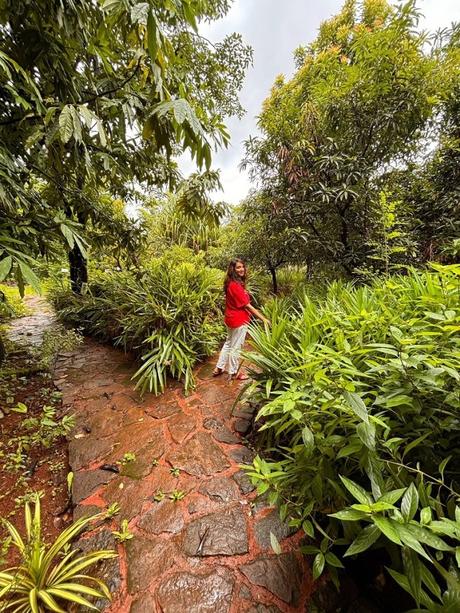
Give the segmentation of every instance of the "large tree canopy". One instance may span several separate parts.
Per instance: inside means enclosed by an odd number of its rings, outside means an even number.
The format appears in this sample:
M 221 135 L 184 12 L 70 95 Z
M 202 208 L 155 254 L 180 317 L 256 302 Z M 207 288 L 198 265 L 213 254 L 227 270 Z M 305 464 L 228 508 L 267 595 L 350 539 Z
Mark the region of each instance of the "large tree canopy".
M 432 120 L 441 112 L 444 101 L 448 99 L 458 79 L 460 63 L 454 49 L 449 49 L 442 37 L 431 37 L 417 30 L 418 15 L 413 1 L 395 9 L 385 0 L 366 0 L 362 3 L 348 0 L 340 14 L 322 24 L 317 38 L 310 46 L 296 50 L 297 71 L 290 82 L 279 76 L 263 106 L 259 121 L 262 136 L 247 141 L 245 164 L 250 167 L 253 178 L 258 180 L 269 204 L 268 212 L 273 218 L 281 217 L 288 228 L 301 232 L 310 248 L 314 246 L 317 261 L 328 261 L 341 266 L 351 275 L 369 254 L 368 244 L 379 216 L 376 212 L 380 201 L 378 178 L 393 165 L 403 165 L 415 156 Z
M 229 8 L 230 0 L 168 0 L 141 2 L 134 0 L 73 0 L 65 3 L 60 0 L 2 0 L 0 7 L 0 204 L 2 215 L 0 230 L 0 278 L 14 269 L 19 277 L 32 274 L 26 262 L 39 250 L 44 253 L 59 232 L 68 241 L 76 288 L 85 280 L 82 243 L 78 236 L 78 226 L 104 219 L 99 203 L 100 190 L 125 198 L 133 192 L 133 182 L 144 187 L 176 182 L 179 174 L 171 156 L 187 148 L 200 166 L 210 167 L 212 148 L 229 142 L 223 121 L 226 116 L 243 112 L 237 98 L 247 64 L 251 61 L 251 51 L 235 33 L 214 46 L 198 34 L 198 22 L 222 17 Z

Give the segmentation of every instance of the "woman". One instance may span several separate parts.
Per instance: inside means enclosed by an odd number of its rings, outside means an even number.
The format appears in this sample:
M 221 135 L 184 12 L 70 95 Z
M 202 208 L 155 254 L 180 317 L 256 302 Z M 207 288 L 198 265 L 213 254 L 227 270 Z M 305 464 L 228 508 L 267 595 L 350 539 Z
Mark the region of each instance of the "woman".
M 213 376 L 218 376 L 222 374 L 228 365 L 228 371 L 230 378 L 238 380 L 248 380 L 248 375 L 239 372 L 239 354 L 244 343 L 251 314 L 268 324 L 269 320 L 250 304 L 250 298 L 245 289 L 246 276 L 247 272 L 245 264 L 241 259 L 234 259 L 229 264 L 224 284 L 226 298 L 225 317 L 225 322 L 227 329 L 227 339 L 221 351 L 216 367 L 213 372 Z

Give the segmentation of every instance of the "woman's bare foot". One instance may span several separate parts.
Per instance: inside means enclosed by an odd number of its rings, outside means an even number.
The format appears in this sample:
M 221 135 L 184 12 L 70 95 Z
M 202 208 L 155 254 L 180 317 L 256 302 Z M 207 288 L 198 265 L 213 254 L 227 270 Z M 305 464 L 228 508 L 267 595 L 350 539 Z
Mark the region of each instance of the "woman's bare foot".
M 223 370 L 217 367 L 213 370 L 212 375 L 214 377 L 215 377 L 219 376 L 223 374 Z
M 234 380 L 242 381 L 250 379 L 249 378 L 249 376 L 243 372 L 240 372 L 236 374 L 231 376 L 231 379 Z

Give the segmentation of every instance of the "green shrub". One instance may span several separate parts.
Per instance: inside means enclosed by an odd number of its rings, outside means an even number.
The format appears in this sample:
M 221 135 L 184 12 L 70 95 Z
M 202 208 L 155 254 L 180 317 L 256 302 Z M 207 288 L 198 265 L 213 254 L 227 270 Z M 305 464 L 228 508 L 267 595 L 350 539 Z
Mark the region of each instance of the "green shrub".
M 126 350 L 133 350 L 142 359 L 142 365 L 136 373 L 137 385 L 142 391 L 149 390 L 157 394 L 165 389 L 167 375 L 184 380 L 186 391 L 194 385 L 192 370 L 197 361 L 211 355 L 216 349 L 222 337 L 222 272 L 206 267 L 201 256 L 194 256 L 190 250 L 182 248 L 173 248 L 164 257 L 152 260 L 149 266 L 135 274 L 131 272 L 100 272 L 89 285 L 85 294 L 80 296 L 73 294 L 65 287 L 51 289 L 51 297 L 59 315 L 67 322 L 81 329 L 86 333 L 121 346 Z
M 18 551 L 21 557 L 20 565 L 0 571 L 0 610 L 5 611 L 20 611 L 24 613 L 44 613 L 48 611 L 65 612 L 69 603 L 75 603 L 94 610 L 99 610 L 87 600 L 87 596 L 111 600 L 110 592 L 104 582 L 86 574 L 88 568 L 103 560 L 117 557 L 116 551 L 107 550 L 96 551 L 78 556 L 78 549 L 71 549 L 72 542 L 89 524 L 103 515 L 79 519 L 63 531 L 50 546 L 46 545 L 42 537 L 40 500 L 38 494 L 33 497 L 34 507 L 33 514 L 27 501 L 25 505 L 25 517 L 26 539 L 22 538 L 16 528 L 7 519 L 3 522 L 10 536 L 10 542 Z M 87 585 L 93 584 L 94 588 Z
M 314 577 L 318 577 L 327 566 L 335 580 L 341 563 L 336 554 L 355 555 L 369 548 L 386 547 L 393 563 L 389 574 L 413 597 L 419 609 L 437 610 L 448 605 L 459 585 L 460 539 L 459 475 L 460 453 L 458 442 L 460 407 L 460 265 L 446 267 L 436 266 L 435 271 L 392 277 L 358 289 L 338 282 L 331 285 L 323 299 L 305 297 L 296 307 L 286 308 L 286 302 L 275 301 L 270 308 L 271 330 L 253 329 L 250 362 L 254 364 L 253 381 L 246 393 L 259 403 L 260 444 L 271 451 L 256 459 L 249 472 L 260 493 L 267 493 L 271 502 L 280 505 L 281 514 L 312 537 L 323 538 L 319 546 L 309 546 L 304 551 L 315 554 Z
M 20 295 L 17 287 L 4 284 L 0 284 L 0 322 L 4 321 L 10 318 L 22 317 L 28 314 L 29 310 Z

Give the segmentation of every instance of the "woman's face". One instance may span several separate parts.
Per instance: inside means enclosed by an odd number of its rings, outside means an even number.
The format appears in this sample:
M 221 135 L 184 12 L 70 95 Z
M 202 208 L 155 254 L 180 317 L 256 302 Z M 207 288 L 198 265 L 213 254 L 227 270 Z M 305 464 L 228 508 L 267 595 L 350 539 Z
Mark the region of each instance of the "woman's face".
M 245 269 L 245 265 L 241 262 L 237 262 L 237 263 L 235 266 L 235 270 L 236 274 L 240 277 L 244 277 L 245 275 L 246 270 Z

